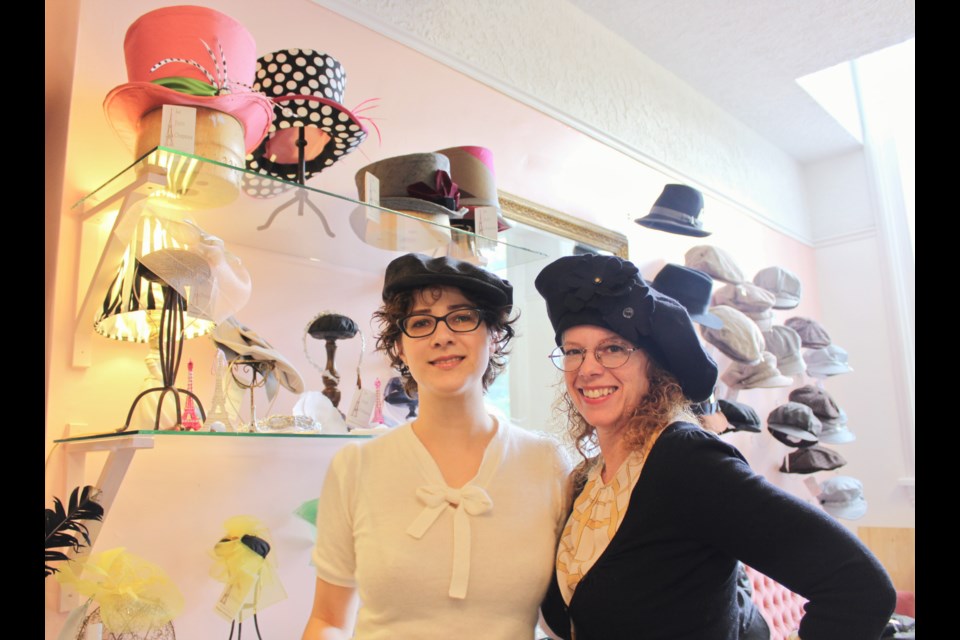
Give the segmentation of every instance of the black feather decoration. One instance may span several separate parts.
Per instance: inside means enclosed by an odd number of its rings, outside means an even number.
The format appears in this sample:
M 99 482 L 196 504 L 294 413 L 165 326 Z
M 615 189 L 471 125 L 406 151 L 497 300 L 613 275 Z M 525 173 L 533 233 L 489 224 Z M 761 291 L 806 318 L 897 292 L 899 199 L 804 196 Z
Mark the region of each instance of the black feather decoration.
M 66 510 L 59 498 L 54 497 L 54 509 L 45 508 L 45 578 L 59 571 L 48 563 L 67 560 L 67 555 L 58 549 L 70 548 L 76 553 L 85 545 L 90 546 L 89 528 L 81 521 L 103 521 L 104 509 L 96 500 L 100 491 L 89 485 L 82 488 L 76 487 L 72 492 Z

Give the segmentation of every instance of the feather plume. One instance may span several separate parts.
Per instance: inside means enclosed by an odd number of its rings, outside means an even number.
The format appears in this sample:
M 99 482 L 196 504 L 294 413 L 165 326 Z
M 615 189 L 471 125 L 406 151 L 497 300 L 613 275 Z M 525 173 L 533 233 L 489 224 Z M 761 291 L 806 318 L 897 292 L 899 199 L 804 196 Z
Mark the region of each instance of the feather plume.
M 102 521 L 105 509 L 96 501 L 100 491 L 89 485 L 82 488 L 76 487 L 72 492 L 66 509 L 59 498 L 54 497 L 54 509 L 45 508 L 45 578 L 59 571 L 49 563 L 68 560 L 68 555 L 58 549 L 70 548 L 76 553 L 84 546 L 90 546 L 89 529 L 83 521 Z

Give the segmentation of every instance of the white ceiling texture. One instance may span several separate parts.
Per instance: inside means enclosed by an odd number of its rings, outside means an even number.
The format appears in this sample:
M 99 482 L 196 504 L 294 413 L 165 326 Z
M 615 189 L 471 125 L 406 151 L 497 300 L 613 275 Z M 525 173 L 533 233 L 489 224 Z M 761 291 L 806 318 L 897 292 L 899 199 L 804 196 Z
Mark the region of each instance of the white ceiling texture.
M 651 58 L 799 162 L 809 163 L 854 149 L 860 143 L 795 82 L 797 78 L 900 43 L 915 36 L 915 0 L 724 0 L 719 2 L 699 0 L 567 0 Z

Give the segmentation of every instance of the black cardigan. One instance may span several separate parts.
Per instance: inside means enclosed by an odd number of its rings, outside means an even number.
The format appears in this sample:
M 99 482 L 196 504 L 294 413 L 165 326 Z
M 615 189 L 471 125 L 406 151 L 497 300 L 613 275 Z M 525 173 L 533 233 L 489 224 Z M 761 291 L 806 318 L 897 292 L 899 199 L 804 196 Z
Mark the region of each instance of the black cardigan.
M 736 569 L 738 559 L 809 600 L 799 631 L 802 640 L 877 640 L 894 609 L 896 594 L 889 577 L 877 560 L 855 536 L 823 511 L 779 489 L 754 472 L 737 449 L 711 433 L 689 423 L 674 423 L 661 434 L 648 456 L 622 522 L 611 543 L 579 583 L 568 609 L 560 592 L 555 572 L 542 607 L 545 621 L 555 633 L 569 640 L 571 617 L 579 640 L 737 640 L 738 612 L 736 597 Z

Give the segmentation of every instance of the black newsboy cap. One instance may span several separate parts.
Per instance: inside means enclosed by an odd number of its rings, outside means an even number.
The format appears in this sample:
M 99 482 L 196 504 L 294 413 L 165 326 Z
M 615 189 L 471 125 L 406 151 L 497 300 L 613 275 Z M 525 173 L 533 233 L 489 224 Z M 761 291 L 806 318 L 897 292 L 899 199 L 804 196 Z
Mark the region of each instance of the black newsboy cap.
M 470 297 L 495 307 L 513 306 L 513 287 L 509 282 L 484 269 L 470 263 L 445 256 L 433 258 L 421 254 L 411 253 L 398 257 L 389 263 L 386 270 L 382 294 L 382 300 L 387 301 L 395 294 L 399 292 L 431 286 L 452 286 L 458 288 Z
M 577 325 L 592 325 L 607 328 L 645 351 L 661 366 L 676 378 L 686 396 L 693 402 L 702 402 L 712 394 L 717 380 L 718 370 L 716 363 L 703 348 L 687 311 L 679 302 L 649 287 L 633 264 L 618 257 L 592 254 L 562 257 L 546 266 L 535 279 L 535 286 L 546 302 L 548 315 L 555 333 L 556 345 L 561 345 L 564 330 Z

